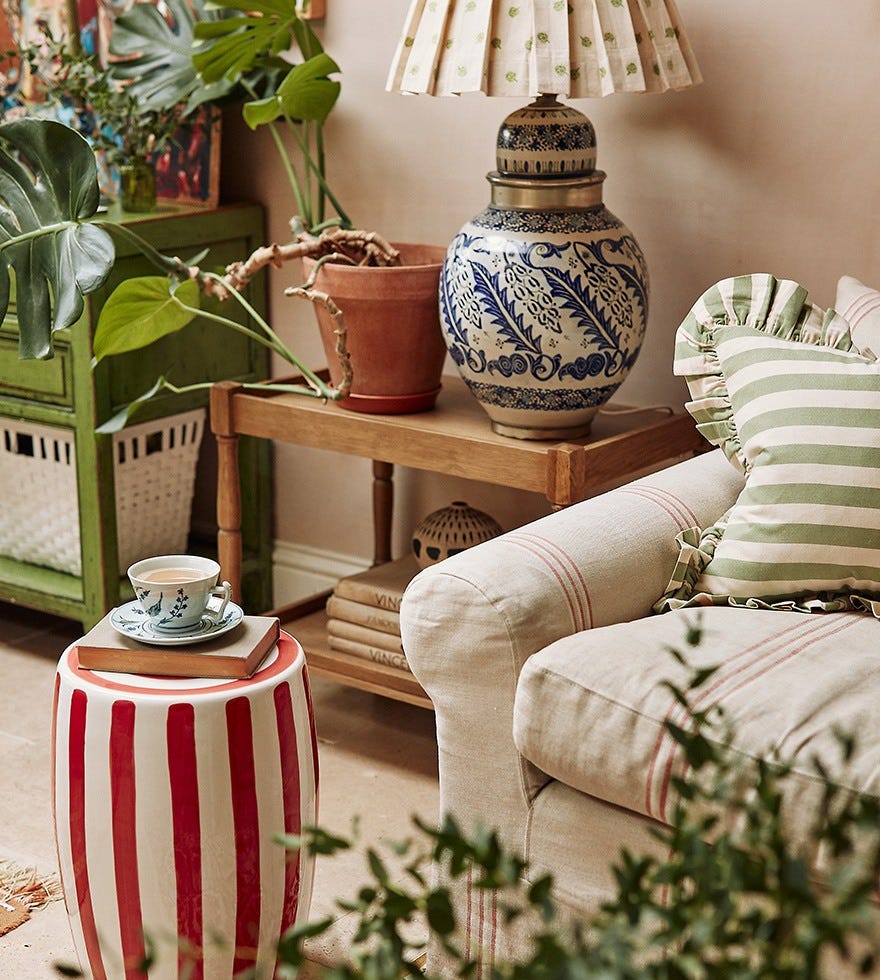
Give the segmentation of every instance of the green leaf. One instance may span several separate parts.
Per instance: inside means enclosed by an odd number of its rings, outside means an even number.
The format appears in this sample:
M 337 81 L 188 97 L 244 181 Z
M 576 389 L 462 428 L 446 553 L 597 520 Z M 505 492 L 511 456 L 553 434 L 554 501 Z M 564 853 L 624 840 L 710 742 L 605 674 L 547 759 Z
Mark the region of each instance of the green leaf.
M 261 67 L 264 59 L 290 49 L 296 41 L 294 30 L 298 17 L 291 3 L 248 4 L 224 3 L 218 6 L 225 11 L 240 11 L 243 16 L 228 16 L 213 23 L 195 24 L 194 39 L 205 42 L 192 55 L 195 68 L 207 84 L 216 83 L 224 79 L 237 84 L 242 77 Z
M 367 853 L 367 857 L 371 872 L 379 884 L 383 886 L 388 886 L 389 878 L 387 868 L 375 850 L 370 848 Z
M 286 115 L 292 118 L 323 123 L 336 103 L 341 87 L 339 83 L 329 80 L 326 76 L 340 71 L 339 66 L 328 55 L 321 53 L 294 67 L 279 85 L 277 94 Z
M 96 432 L 103 434 L 114 434 L 124 428 L 132 415 L 136 413 L 140 407 L 166 386 L 166 376 L 160 376 L 150 389 L 126 405 L 113 416 L 101 425 L 96 427 Z
M 182 282 L 173 293 L 169 278 L 161 276 L 131 278 L 125 281 L 116 288 L 102 308 L 94 336 L 94 354 L 97 362 L 108 356 L 145 347 L 163 336 L 177 331 L 193 320 L 196 314 L 180 304 L 198 308 L 200 295 L 197 284 L 192 281 Z
M 110 39 L 110 55 L 114 60 L 110 67 L 114 78 L 130 83 L 129 91 L 146 109 L 165 109 L 187 101 L 204 86 L 193 64 L 192 51 L 196 18 L 216 18 L 222 15 L 216 12 L 206 12 L 203 0 L 166 0 L 165 6 L 170 14 L 170 23 L 155 4 L 134 4 L 115 20 Z M 199 104 L 224 93 L 215 90 L 201 92 L 195 102 Z M 227 84 L 222 88 L 228 90 L 231 85 Z
M 50 120 L 23 119 L 0 125 L 0 321 L 6 314 L 10 296 L 10 268 L 15 271 L 17 316 L 19 327 L 19 356 L 23 358 L 51 358 L 53 332 L 73 325 L 83 313 L 85 295 L 103 284 L 116 258 L 112 239 L 99 225 L 84 223 L 98 210 L 99 194 L 94 153 L 85 140 L 71 128 Z
M 455 917 L 449 893 L 446 889 L 439 889 L 428 894 L 426 901 L 426 912 L 429 924 L 432 930 L 440 936 L 446 936 L 451 934 L 455 927 Z

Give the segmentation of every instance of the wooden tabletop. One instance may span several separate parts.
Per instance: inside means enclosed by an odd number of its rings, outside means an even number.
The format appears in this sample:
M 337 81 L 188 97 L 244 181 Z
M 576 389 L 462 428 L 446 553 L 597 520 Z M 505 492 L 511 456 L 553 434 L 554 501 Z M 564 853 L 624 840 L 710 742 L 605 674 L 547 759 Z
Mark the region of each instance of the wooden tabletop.
M 521 440 L 494 433 L 488 417 L 461 378 L 446 375 L 434 410 L 404 415 L 368 415 L 300 395 L 246 390 L 229 383 L 233 396 L 225 408 L 216 400 L 212 406 L 212 426 L 217 434 L 242 434 L 324 449 L 544 494 L 552 504 L 564 506 L 583 499 L 611 482 L 661 462 L 708 448 L 689 416 L 649 408 L 632 412 L 614 402 L 596 416 L 589 436 L 568 441 Z

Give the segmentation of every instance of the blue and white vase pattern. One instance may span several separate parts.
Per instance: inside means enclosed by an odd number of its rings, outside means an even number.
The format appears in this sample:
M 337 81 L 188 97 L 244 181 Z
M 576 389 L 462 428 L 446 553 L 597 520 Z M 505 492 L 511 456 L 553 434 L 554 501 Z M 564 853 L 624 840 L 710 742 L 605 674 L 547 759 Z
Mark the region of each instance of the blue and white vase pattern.
M 643 253 L 629 230 L 601 204 L 584 210 L 526 211 L 491 206 L 462 228 L 449 247 L 441 276 L 440 291 L 441 320 L 447 347 L 465 382 L 492 420 L 497 432 L 527 438 L 555 438 L 586 433 L 593 417 L 624 380 L 637 358 L 646 330 L 648 307 L 648 275 Z

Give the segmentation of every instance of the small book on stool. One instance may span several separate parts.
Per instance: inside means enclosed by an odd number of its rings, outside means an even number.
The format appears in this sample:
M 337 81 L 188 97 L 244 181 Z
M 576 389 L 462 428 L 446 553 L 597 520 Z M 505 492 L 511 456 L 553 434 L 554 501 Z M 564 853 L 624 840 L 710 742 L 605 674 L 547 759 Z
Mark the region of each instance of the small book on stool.
M 225 636 L 191 645 L 152 646 L 121 634 L 111 625 L 109 613 L 75 644 L 80 667 L 97 670 L 166 676 L 221 678 L 237 679 L 250 677 L 277 643 L 280 630 L 279 621 L 276 617 L 243 616 L 241 623 Z

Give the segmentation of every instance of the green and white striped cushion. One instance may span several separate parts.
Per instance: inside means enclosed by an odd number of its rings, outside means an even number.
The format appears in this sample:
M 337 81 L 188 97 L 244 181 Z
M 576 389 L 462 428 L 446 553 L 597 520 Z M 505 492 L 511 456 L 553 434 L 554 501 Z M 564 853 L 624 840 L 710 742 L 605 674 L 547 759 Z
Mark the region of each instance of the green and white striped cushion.
M 693 399 L 687 406 L 701 432 L 746 474 L 746 486 L 732 509 L 704 533 L 696 529 L 680 536 L 681 555 L 669 588 L 657 608 L 665 609 L 694 604 L 734 604 L 808 610 L 869 609 L 880 615 L 880 362 L 854 351 L 847 323 L 833 310 L 824 312 L 808 302 L 804 287 L 763 274 L 723 280 L 704 294 L 681 325 L 676 336 L 675 374 L 685 375 Z

